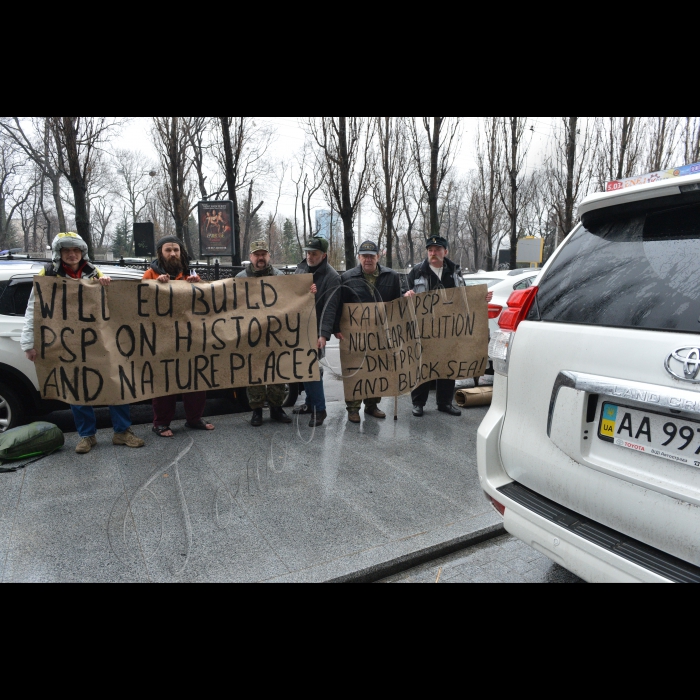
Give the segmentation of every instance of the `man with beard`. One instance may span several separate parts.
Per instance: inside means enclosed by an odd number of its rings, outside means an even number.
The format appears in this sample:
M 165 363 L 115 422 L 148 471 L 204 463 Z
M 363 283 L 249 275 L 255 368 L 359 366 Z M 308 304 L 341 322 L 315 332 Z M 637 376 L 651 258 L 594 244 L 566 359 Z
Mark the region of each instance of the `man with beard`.
M 197 275 L 190 275 L 189 260 L 183 244 L 178 238 L 170 236 L 160 240 L 157 245 L 158 259 L 152 263 L 151 268 L 144 275 L 144 280 L 155 280 L 159 283 L 166 284 L 181 282 L 196 283 L 201 282 L 201 278 Z M 203 418 L 207 396 L 206 392 L 196 392 L 182 395 L 182 399 L 186 414 L 186 426 L 192 430 L 207 431 L 214 431 L 214 426 Z M 175 416 L 177 405 L 177 396 L 167 396 L 153 400 L 154 420 L 153 432 L 160 437 L 167 438 L 175 437 L 170 426 Z
M 286 397 L 284 385 L 273 385 L 251 387 L 247 389 L 249 403 L 253 412 L 251 427 L 261 427 L 263 423 L 263 407 L 267 401 L 270 408 L 271 416 L 274 421 L 284 424 L 291 424 L 292 420 L 288 417 L 282 407 Z M 283 273 L 273 267 L 271 263 L 271 257 L 268 245 L 263 241 L 256 241 L 252 243 L 250 255 L 251 262 L 237 278 L 257 278 L 283 275 Z

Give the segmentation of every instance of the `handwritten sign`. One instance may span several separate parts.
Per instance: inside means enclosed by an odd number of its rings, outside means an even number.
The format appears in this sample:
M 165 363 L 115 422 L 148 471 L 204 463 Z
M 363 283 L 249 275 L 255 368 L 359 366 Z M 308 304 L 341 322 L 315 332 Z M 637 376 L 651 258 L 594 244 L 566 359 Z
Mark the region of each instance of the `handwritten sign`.
M 401 299 L 391 303 L 345 305 L 340 327 L 345 339 L 341 344 L 341 359 L 346 399 L 350 401 L 383 396 L 397 396 L 409 393 L 422 384 L 438 379 L 461 380 L 483 376 L 488 366 L 488 345 L 489 337 L 487 295 L 486 285 L 424 293 L 410 299 Z
M 74 405 L 124 405 L 158 397 L 218 389 L 315 381 L 319 380 L 315 299 L 309 292 L 313 281 L 311 274 L 286 277 L 235 279 L 202 284 L 117 281 L 105 288 L 93 282 L 35 277 L 35 344 L 38 354 L 36 365 L 42 396 Z

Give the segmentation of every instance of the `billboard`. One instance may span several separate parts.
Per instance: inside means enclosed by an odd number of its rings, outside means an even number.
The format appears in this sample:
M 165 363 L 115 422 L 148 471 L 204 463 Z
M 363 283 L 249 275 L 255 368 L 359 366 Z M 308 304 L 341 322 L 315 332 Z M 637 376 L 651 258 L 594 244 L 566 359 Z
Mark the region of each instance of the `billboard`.
M 672 168 L 668 170 L 620 180 L 612 181 L 607 184 L 606 192 L 616 192 L 630 187 L 657 182 L 663 180 L 700 174 L 700 164 L 693 164 L 676 168 Z
M 136 257 L 140 258 L 155 257 L 156 253 L 155 246 L 155 228 L 154 223 L 135 223 L 133 227 L 134 245 Z
M 216 202 L 199 202 L 199 222 L 201 257 L 235 256 L 233 229 L 233 203 L 229 201 L 218 201 Z
M 517 259 L 518 264 L 523 264 L 527 263 L 534 264 L 541 264 L 543 260 L 544 250 L 544 238 L 524 238 L 518 242 Z

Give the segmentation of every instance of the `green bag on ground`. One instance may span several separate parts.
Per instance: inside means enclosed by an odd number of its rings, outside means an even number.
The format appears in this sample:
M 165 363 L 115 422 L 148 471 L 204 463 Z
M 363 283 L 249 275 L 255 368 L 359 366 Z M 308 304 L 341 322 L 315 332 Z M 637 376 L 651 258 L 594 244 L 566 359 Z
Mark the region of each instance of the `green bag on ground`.
M 46 456 L 62 448 L 65 443 L 65 438 L 61 430 L 53 424 L 42 422 L 38 422 L 30 425 L 10 430 L 0 435 L 0 463 L 8 461 L 15 461 Z

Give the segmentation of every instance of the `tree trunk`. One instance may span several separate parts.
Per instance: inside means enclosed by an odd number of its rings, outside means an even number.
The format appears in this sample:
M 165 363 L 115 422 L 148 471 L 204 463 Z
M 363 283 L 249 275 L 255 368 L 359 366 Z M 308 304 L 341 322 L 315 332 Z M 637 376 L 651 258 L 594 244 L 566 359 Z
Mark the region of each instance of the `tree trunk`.
M 339 148 L 341 179 L 341 189 L 342 205 L 340 213 L 344 226 L 345 251 L 346 269 L 351 270 L 355 265 L 355 241 L 353 207 L 350 188 L 350 164 L 348 148 L 347 131 L 347 117 L 339 117 Z
M 237 195 L 237 175 L 231 139 L 230 128 L 228 117 L 219 117 L 221 126 L 225 161 L 225 174 L 229 196 L 229 199 L 233 202 L 234 218 L 233 224 L 235 228 L 233 232 L 235 247 L 235 254 L 233 257 L 233 265 L 240 265 L 242 260 L 241 239 L 241 231 L 240 214 Z
M 510 177 L 511 197 L 511 217 L 510 240 L 511 245 L 510 258 L 510 264 L 511 270 L 516 270 L 518 265 L 517 260 L 518 233 L 517 225 L 518 221 L 518 181 L 517 177 L 518 169 L 519 141 L 517 132 L 518 128 L 517 119 L 511 117 L 511 153 L 512 157 Z
M 81 167 L 75 122 L 73 117 L 61 117 L 61 121 L 66 155 L 68 162 L 68 178 L 72 188 L 74 196 L 75 213 L 77 233 L 87 244 L 89 257 L 93 257 L 94 253 L 90 227 L 90 220 L 88 211 L 87 190 L 85 179 Z
M 429 199 L 430 219 L 430 237 L 439 237 L 441 233 L 438 202 L 439 198 L 439 171 L 441 130 L 443 117 L 433 117 L 433 132 L 431 144 L 431 162 Z
M 565 212 L 563 236 L 567 236 L 573 230 L 575 201 L 574 200 L 574 185 L 576 162 L 578 139 L 578 117 L 569 117 L 569 131 L 567 147 L 567 179 L 565 201 Z

